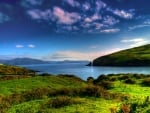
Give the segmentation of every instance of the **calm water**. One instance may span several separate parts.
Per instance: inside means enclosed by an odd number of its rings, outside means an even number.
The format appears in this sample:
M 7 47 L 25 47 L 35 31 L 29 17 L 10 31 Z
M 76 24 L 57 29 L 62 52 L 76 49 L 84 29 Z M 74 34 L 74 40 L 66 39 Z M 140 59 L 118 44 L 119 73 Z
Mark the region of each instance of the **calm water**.
M 150 74 L 150 67 L 94 67 L 86 66 L 85 67 L 86 63 L 54 63 L 50 64 L 30 65 L 21 65 L 24 67 L 31 69 L 37 70 L 41 72 L 42 73 L 59 74 L 73 74 L 77 76 L 78 76 L 83 79 L 87 79 L 87 77 L 91 76 L 95 78 L 102 74 L 110 74 L 115 73 L 113 74 L 122 73 L 135 73 Z

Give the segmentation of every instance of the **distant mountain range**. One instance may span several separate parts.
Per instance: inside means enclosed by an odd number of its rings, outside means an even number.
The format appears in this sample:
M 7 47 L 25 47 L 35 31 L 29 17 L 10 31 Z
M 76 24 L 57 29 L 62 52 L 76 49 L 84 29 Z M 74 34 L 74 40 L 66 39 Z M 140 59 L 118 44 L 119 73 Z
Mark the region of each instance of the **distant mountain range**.
M 94 66 L 150 66 L 150 44 L 142 46 L 129 49 L 121 51 L 111 54 L 100 57 L 95 59 L 92 64 Z M 91 65 L 91 64 L 92 63 L 88 64 Z
M 57 63 L 87 63 L 88 65 L 88 61 L 72 61 L 68 60 L 62 61 L 45 61 L 37 59 L 29 58 L 14 58 L 16 59 L 6 60 L 2 60 L 1 58 L 0 63 L 0 64 L 15 65 L 25 65 L 38 64 L 42 64 Z

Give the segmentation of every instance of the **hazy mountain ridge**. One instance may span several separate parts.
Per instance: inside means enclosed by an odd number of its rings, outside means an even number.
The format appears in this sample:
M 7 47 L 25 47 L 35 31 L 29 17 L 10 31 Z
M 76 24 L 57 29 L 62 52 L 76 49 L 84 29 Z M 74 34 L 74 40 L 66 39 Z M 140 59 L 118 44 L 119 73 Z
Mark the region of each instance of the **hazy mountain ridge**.
M 4 60 L 0 59 L 0 64 L 15 65 L 23 65 L 38 64 L 42 64 L 57 63 L 88 63 L 88 61 L 73 61 L 69 60 L 59 61 L 45 61 L 37 59 L 29 58 L 17 58 L 9 60 Z
M 93 66 L 150 66 L 150 44 L 142 46 L 129 49 L 121 51 L 107 55 L 97 58 L 93 61 Z M 91 65 L 90 63 L 89 65 Z

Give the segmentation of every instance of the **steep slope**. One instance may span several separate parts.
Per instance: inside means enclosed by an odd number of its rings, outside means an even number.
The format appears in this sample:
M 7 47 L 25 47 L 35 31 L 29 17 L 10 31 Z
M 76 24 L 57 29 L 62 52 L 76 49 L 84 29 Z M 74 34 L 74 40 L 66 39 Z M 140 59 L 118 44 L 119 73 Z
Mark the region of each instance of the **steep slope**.
M 93 66 L 150 66 L 150 44 L 142 46 L 129 49 L 118 52 L 108 55 L 103 56 L 95 59 L 93 62 Z M 91 65 L 90 63 L 89 65 Z

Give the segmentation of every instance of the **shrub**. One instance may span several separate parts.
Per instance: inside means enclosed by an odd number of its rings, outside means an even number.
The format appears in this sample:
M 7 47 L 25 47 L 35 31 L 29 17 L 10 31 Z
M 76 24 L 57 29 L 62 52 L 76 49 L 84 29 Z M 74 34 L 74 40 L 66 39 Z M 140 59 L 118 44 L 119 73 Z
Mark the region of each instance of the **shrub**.
M 116 81 L 117 79 L 117 77 L 112 77 L 111 76 L 110 81 Z
M 131 84 L 135 84 L 136 82 L 136 81 L 130 78 L 129 78 L 125 80 L 124 83 Z
M 124 103 L 121 107 L 121 108 L 118 113 L 130 113 L 130 106 L 125 104 Z
M 106 89 L 111 89 L 113 87 L 113 83 L 110 81 L 102 81 L 97 84 L 105 88 Z
M 133 77 L 137 79 L 141 79 L 144 78 L 144 75 L 137 74 L 133 74 Z
M 105 75 L 101 75 L 96 79 L 94 81 L 95 83 L 105 80 L 105 81 L 110 79 L 109 78 L 109 77 Z
M 123 80 L 131 78 L 129 76 L 131 75 L 121 75 L 119 78 L 119 80 Z
M 94 79 L 93 77 L 88 77 L 87 80 L 87 82 L 92 83 L 93 83 Z
M 44 73 L 40 74 L 40 76 L 53 76 L 51 74 L 47 73 Z
M 112 107 L 109 109 L 111 113 L 116 113 L 117 111 L 118 110 L 114 107 Z
M 59 76 L 57 77 L 66 78 L 71 78 L 75 80 L 82 81 L 83 81 L 83 80 L 75 75 L 67 74 L 60 74 L 56 76 Z
M 46 103 L 47 107 L 58 108 L 70 105 L 75 104 L 81 103 L 79 101 L 75 101 L 75 100 L 67 96 L 59 96 L 55 98 L 50 100 Z
M 142 85 L 146 86 L 150 86 L 150 77 L 148 78 L 147 78 L 142 81 Z
M 47 88 L 36 88 L 38 89 L 34 89 L 30 91 L 23 92 L 23 94 L 22 94 L 25 100 L 27 101 L 36 99 L 40 99 L 44 97 L 42 96 L 46 96 L 50 94 L 48 93 L 51 93 L 51 89 Z
M 68 95 L 69 96 L 74 95 L 74 90 L 73 89 L 63 88 L 64 89 L 59 89 L 52 93 L 52 96 L 64 95 Z

